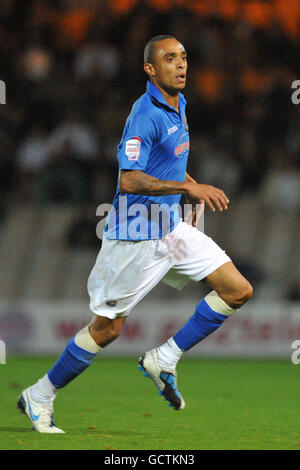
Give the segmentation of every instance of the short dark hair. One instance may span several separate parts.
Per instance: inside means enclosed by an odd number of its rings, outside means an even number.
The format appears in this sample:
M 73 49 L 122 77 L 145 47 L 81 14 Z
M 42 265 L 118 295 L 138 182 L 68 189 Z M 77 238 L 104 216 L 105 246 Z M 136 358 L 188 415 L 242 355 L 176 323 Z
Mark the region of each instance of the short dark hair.
M 157 35 L 153 37 L 147 42 L 147 43 L 144 49 L 144 63 L 154 63 L 154 56 L 156 44 L 161 41 L 167 39 L 176 39 L 174 36 L 170 35 Z

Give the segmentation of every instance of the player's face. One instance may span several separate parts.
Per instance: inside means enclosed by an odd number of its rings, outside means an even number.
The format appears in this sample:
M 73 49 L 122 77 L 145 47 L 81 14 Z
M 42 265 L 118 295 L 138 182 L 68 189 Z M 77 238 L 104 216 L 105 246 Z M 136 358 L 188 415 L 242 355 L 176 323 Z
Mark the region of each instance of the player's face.
M 174 38 L 169 38 L 161 41 L 156 44 L 155 54 L 154 56 L 153 73 L 152 77 L 154 82 L 160 87 L 171 95 L 175 95 L 184 88 L 186 84 L 187 62 L 187 54 L 182 44 Z

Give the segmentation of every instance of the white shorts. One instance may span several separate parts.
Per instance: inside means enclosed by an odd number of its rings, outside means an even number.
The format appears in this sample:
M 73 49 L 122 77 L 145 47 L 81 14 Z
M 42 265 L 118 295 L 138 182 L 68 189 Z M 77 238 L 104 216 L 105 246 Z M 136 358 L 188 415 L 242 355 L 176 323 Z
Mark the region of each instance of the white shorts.
M 88 280 L 88 291 L 90 298 L 90 308 L 93 313 L 113 319 L 117 317 L 128 315 L 131 309 L 157 284 L 161 281 L 177 289 L 182 289 L 189 280 L 199 281 L 210 274 L 222 265 L 230 260 L 226 253 L 210 238 L 193 226 L 181 221 L 172 232 L 162 239 L 139 241 L 130 241 L 103 239 L 102 246 Z

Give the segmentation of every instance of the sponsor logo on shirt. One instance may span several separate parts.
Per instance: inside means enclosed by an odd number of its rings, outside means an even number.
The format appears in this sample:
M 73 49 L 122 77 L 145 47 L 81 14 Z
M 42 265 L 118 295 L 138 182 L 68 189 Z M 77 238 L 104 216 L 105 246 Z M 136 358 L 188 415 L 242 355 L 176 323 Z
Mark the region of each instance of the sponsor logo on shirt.
M 168 129 L 168 135 L 169 135 L 177 131 L 178 129 L 178 128 L 176 125 Z
M 125 153 L 128 158 L 129 161 L 137 161 L 140 157 L 141 143 L 141 139 L 138 137 L 133 137 L 126 142 Z
M 189 140 L 183 141 L 188 137 L 187 133 L 183 133 L 185 134 L 182 134 L 176 147 L 174 151 L 174 153 L 177 158 L 181 158 L 185 156 L 187 156 L 190 144 Z

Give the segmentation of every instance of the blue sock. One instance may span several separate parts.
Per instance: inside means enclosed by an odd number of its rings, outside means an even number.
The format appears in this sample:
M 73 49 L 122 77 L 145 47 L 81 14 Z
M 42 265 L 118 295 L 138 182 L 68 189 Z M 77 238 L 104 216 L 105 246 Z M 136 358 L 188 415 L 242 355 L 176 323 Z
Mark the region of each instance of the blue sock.
M 76 345 L 73 337 L 68 343 L 64 351 L 48 373 L 48 377 L 52 384 L 58 389 L 63 387 L 80 374 L 90 365 L 93 359 L 97 354 L 91 353 L 87 351 Z
M 194 314 L 173 337 L 174 341 L 182 351 L 186 351 L 205 338 L 222 325 L 229 316 L 218 313 L 211 309 L 211 308 L 203 298 L 197 306 Z

